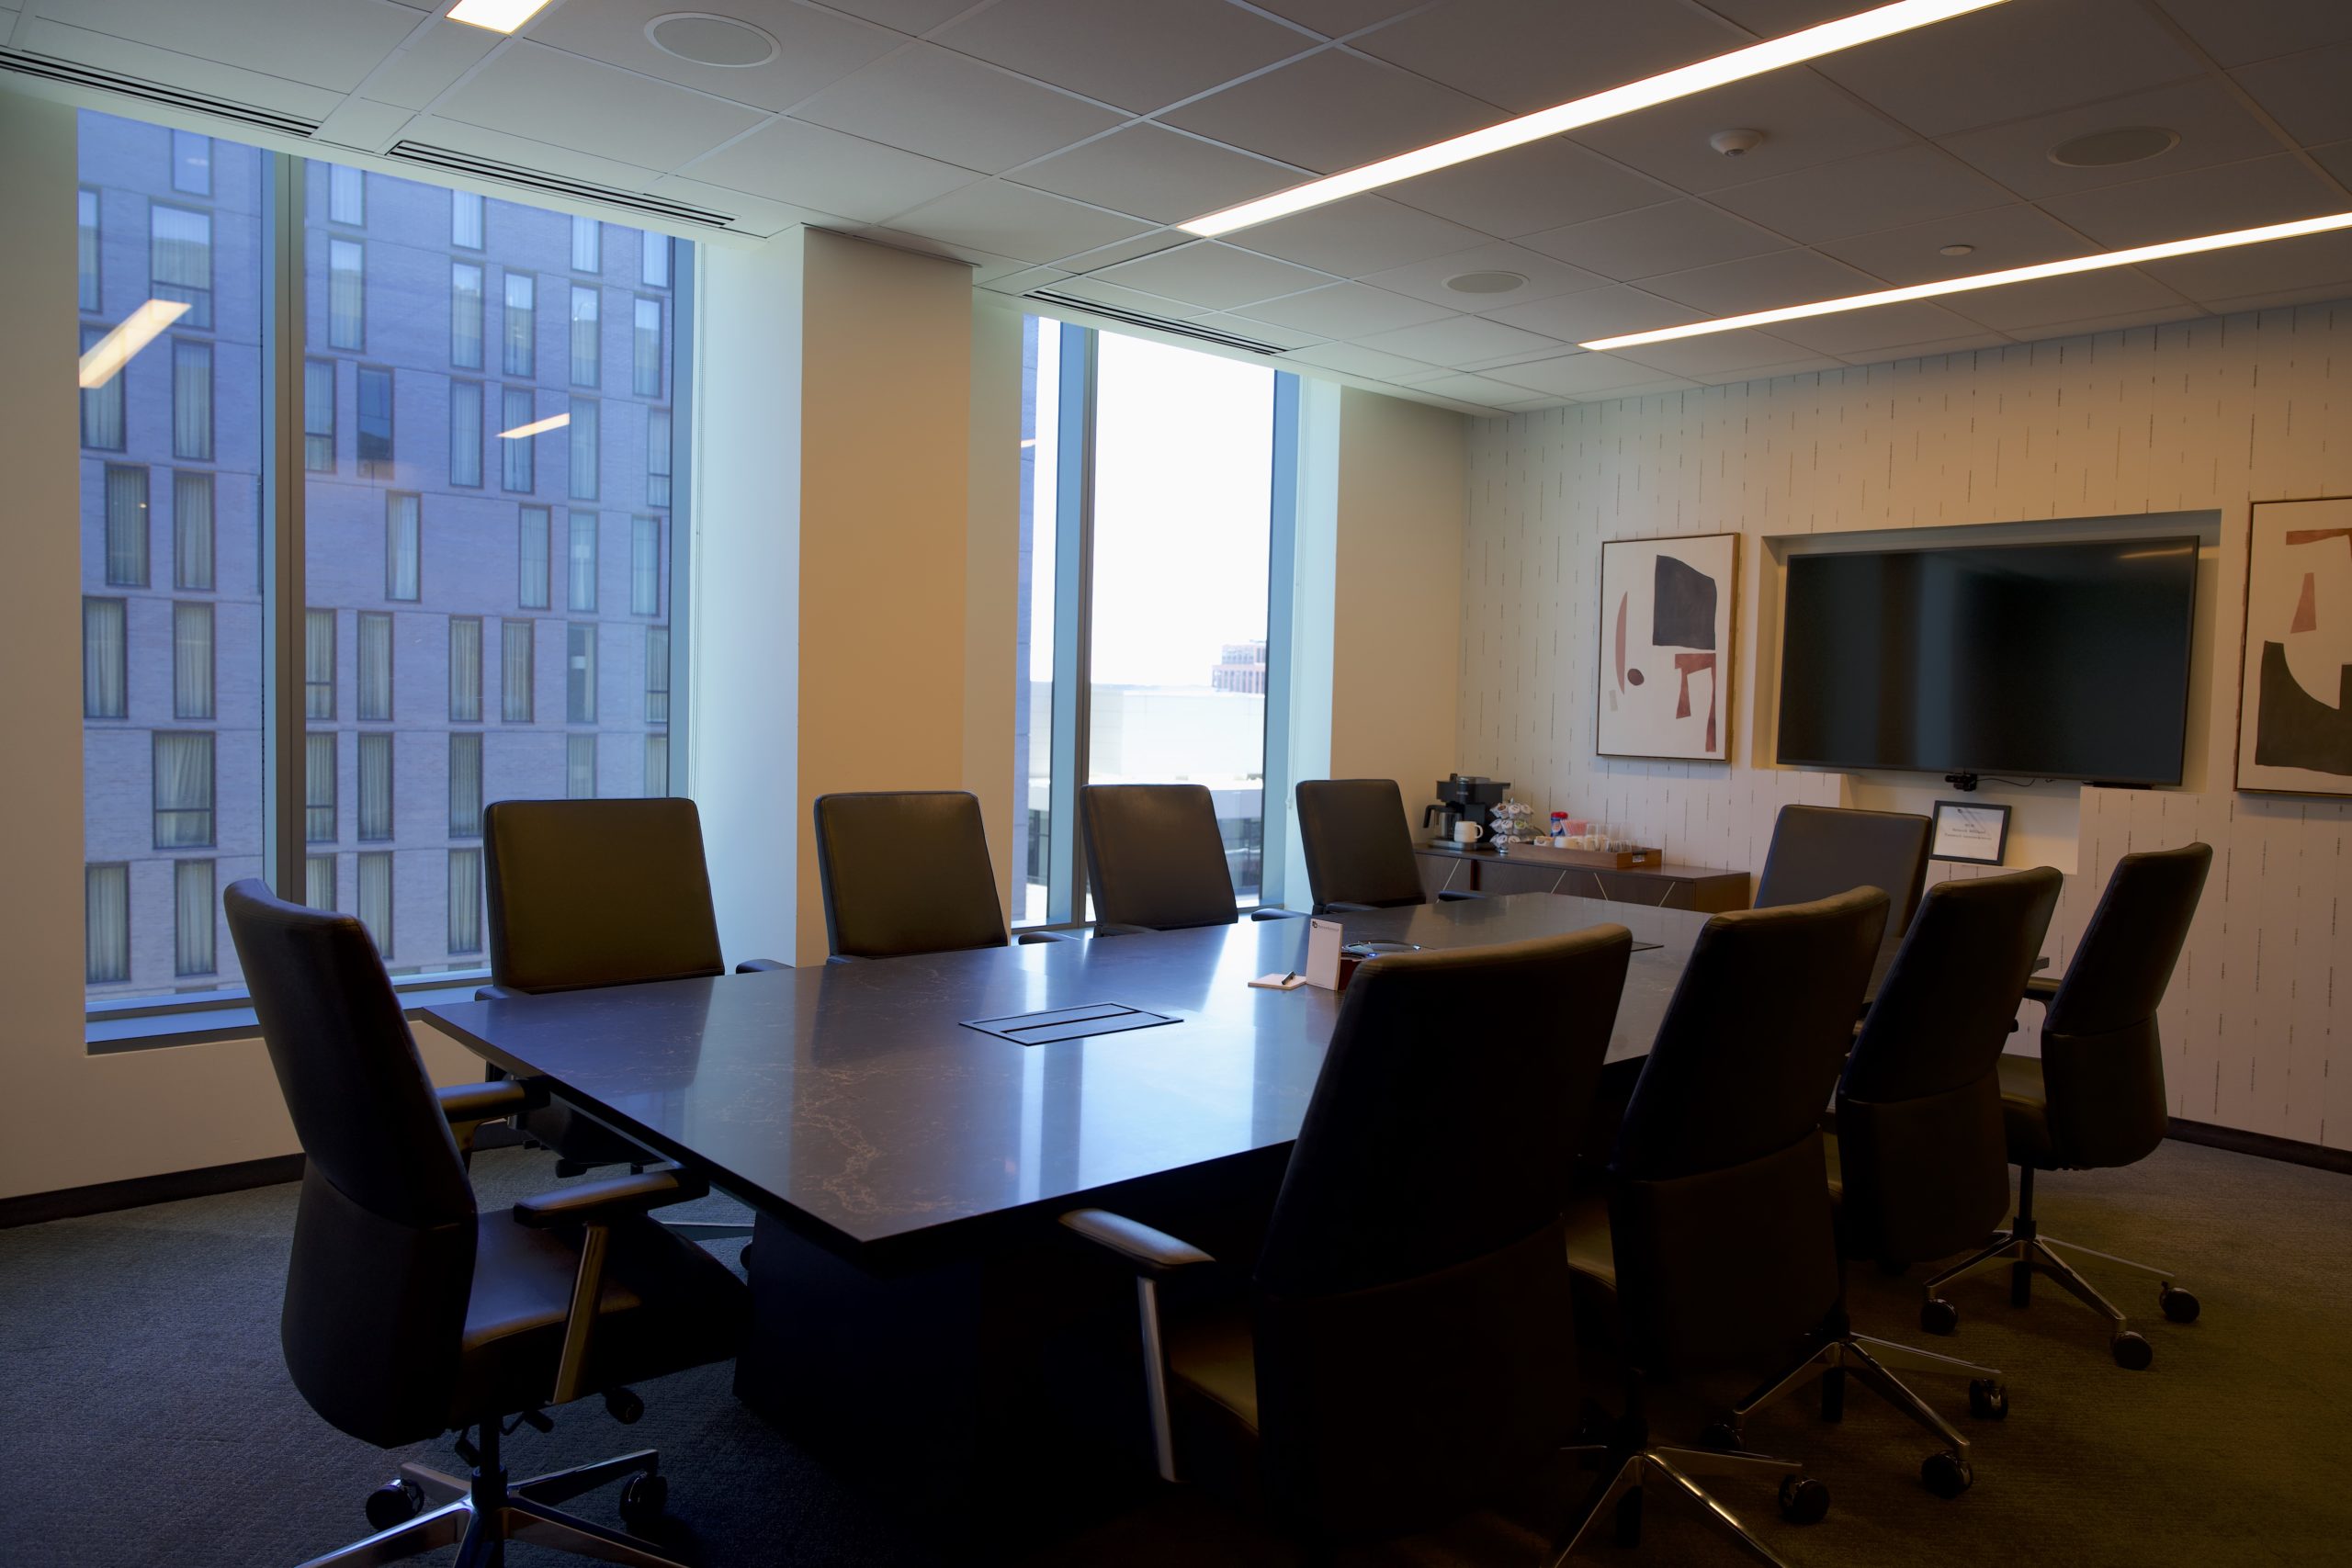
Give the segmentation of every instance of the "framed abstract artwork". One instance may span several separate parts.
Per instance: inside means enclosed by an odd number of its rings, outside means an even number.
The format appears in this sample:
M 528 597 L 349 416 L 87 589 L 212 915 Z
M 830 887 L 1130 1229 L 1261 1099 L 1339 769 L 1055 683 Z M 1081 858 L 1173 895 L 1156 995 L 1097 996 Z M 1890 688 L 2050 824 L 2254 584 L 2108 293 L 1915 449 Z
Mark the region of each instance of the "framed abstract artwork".
M 2352 498 L 2257 503 L 2252 508 L 2235 784 L 2241 790 L 2352 796 Z
M 1601 546 L 1602 592 L 1597 749 L 1602 756 L 1708 761 L 1726 760 L 1732 689 L 1733 613 L 1739 535 L 1720 534 L 1696 536 L 1606 541 Z

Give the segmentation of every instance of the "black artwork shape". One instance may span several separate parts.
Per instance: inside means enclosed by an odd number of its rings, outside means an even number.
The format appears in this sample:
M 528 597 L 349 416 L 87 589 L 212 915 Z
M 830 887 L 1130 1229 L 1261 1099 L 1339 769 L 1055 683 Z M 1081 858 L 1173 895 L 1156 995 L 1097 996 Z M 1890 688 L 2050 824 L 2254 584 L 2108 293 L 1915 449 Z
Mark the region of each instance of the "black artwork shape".
M 2260 765 L 2301 768 L 2344 776 L 2352 776 L 2352 665 L 2342 666 L 2339 671 L 2339 706 L 2332 709 L 2301 688 L 2287 664 L 2284 645 L 2266 640 L 2261 663 L 2255 760 Z
M 1661 554 L 1656 558 L 1652 625 L 1654 646 L 1713 650 L 1715 647 L 1714 626 L 1718 588 L 1714 579 L 1682 561 Z

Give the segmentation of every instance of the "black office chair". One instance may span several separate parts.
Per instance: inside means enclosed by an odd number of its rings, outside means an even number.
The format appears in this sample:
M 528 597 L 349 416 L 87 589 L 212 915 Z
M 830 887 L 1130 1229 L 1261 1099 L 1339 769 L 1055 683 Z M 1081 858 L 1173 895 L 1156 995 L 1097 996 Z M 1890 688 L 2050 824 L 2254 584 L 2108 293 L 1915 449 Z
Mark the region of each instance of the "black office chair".
M 1226 1457 L 1234 1480 L 1259 1492 L 1288 1526 L 1314 1539 L 1403 1533 L 1436 1524 L 1509 1487 L 1566 1444 L 1579 1407 L 1563 1214 L 1575 1140 L 1609 1043 L 1632 943 L 1624 927 L 1608 925 L 1546 941 L 1377 958 L 1359 968 L 1348 990 L 1288 1165 L 1245 1303 L 1160 1320 L 1158 1286 L 1216 1272 L 1209 1256 L 1153 1228 L 1098 1209 L 1065 1213 L 1063 1223 L 1131 1268 L 1136 1277 L 1155 1457 L 1163 1479 Z
M 1420 905 L 1430 902 L 1422 884 L 1398 785 L 1391 779 L 1304 780 L 1295 786 L 1297 818 L 1314 910 L 1316 914 Z M 1476 893 L 1442 891 L 1438 899 L 1451 901 L 1479 897 Z
M 1838 1088 L 1836 1141 L 1844 1255 L 1893 1264 L 1949 1256 L 1973 1246 L 2000 1216 L 2008 1199 L 1996 1066 L 2059 894 L 2062 877 L 2043 868 L 1981 880 L 1945 882 L 1929 890 L 1862 1024 Z M 2006 1416 L 2008 1393 L 1998 1371 L 1854 1333 L 1841 1313 L 1809 1336 L 1782 1375 L 1735 1406 L 1725 1431 L 1734 1442 L 1747 1417 L 1819 1380 L 1824 1418 L 1839 1418 L 1848 1372 L 1946 1445 L 1922 1467 L 1922 1481 L 1941 1495 L 1956 1495 L 1973 1482 L 1967 1437 L 1895 1378 L 1898 1370 L 1965 1377 L 1972 1414 L 1986 1420 Z
M 2156 1277 L 2160 1311 L 2174 1323 L 2194 1322 L 2201 1308 L 2195 1295 L 2174 1285 L 2173 1272 L 2041 1235 L 2032 1209 L 2035 1170 L 2115 1168 L 2138 1162 L 2163 1142 L 2169 1122 L 2156 1014 L 2189 931 L 2213 852 L 2197 841 L 2177 850 L 2127 854 L 2119 861 L 2064 977 L 2030 979 L 2024 994 L 2045 1006 L 2040 1060 L 2006 1054 L 1997 1062 L 2007 1158 L 2019 1168 L 2017 1210 L 2009 1226 L 1979 1253 L 1928 1280 L 1922 1324 L 1944 1334 L 1957 1326 L 1958 1309 L 1939 1293 L 1948 1283 L 2004 1260 L 2010 1261 L 2012 1305 L 2028 1305 L 2033 1274 L 2045 1274 L 2111 1322 L 2110 1352 L 2120 1367 L 2144 1371 L 2154 1350 L 2125 1316 L 2060 1256 L 2059 1247 Z
M 747 1317 L 747 1292 L 722 1264 L 645 1217 L 649 1211 L 700 1195 L 700 1184 L 673 1169 L 582 1185 L 481 1214 L 451 1129 L 520 1109 L 533 1091 L 512 1080 L 434 1090 L 371 940 L 356 919 L 288 905 L 249 878 L 225 891 L 226 916 L 269 1055 L 306 1158 L 281 1320 L 282 1348 L 293 1381 L 313 1410 L 339 1430 L 388 1450 L 455 1431 L 469 1480 L 411 1464 L 367 1505 L 378 1535 L 307 1565 L 382 1563 L 458 1543 L 459 1564 L 488 1568 L 509 1539 L 647 1568 L 671 1563 L 649 1543 L 564 1513 L 555 1505 L 623 1477 L 622 1518 L 639 1529 L 661 1513 L 667 1491 L 652 1450 L 510 1484 L 500 1456 L 503 1421 L 550 1426 L 542 1407 L 600 1393 L 616 1417 L 632 1421 L 643 1407 L 626 1384 L 729 1358 Z
M 966 791 L 842 793 L 822 795 L 814 802 L 816 848 L 830 951 L 834 959 L 874 959 L 1006 946 L 1007 935 L 978 800 Z M 1058 933 L 1025 932 L 1023 943 L 1063 939 Z
M 1641 1488 L 1657 1483 L 1701 1504 L 1702 1519 L 1759 1562 L 1779 1561 L 1699 1484 L 1707 1476 L 1780 1477 L 1781 1513 L 1794 1523 L 1816 1522 L 1828 1507 L 1828 1491 L 1794 1462 L 1737 1449 L 1737 1415 L 1702 1448 L 1662 1447 L 1650 1441 L 1641 1384 L 1703 1371 L 1781 1363 L 1791 1347 L 1845 1331 L 1843 1285 L 1820 1122 L 1847 1049 L 1886 913 L 1885 895 L 1867 886 L 1813 902 L 1713 916 L 1698 936 L 1632 1095 L 1608 1168 L 1605 1204 L 1589 1198 L 1572 1213 L 1568 1251 L 1589 1321 L 1611 1322 L 1631 1377 L 1619 1468 L 1570 1539 L 1570 1551 L 1612 1510 L 1621 1544 L 1638 1540 Z
M 492 981 L 475 994 L 487 999 L 725 974 L 697 811 L 690 798 L 503 801 L 490 803 L 482 815 Z M 563 1105 L 549 1103 L 519 1117 L 521 1130 L 556 1153 L 558 1176 L 576 1175 L 594 1166 L 624 1163 L 639 1168 L 661 1162 L 654 1155 Z M 786 968 L 772 959 L 738 964 L 738 973 Z M 727 1235 L 749 1234 L 743 1226 L 719 1226 Z
M 1201 784 L 1085 785 L 1080 792 L 1080 813 L 1099 936 L 1236 923 L 1239 911 L 1210 791 Z M 1294 918 L 1295 911 L 1263 908 L 1252 911 L 1252 919 Z
M 1788 805 L 1780 811 L 1754 899 L 1756 908 L 1768 908 L 1820 899 L 1856 886 L 1876 886 L 1888 896 L 1890 908 L 1873 975 L 1882 975 L 1902 942 L 1921 899 L 1933 829 L 1929 818 L 1914 814 Z

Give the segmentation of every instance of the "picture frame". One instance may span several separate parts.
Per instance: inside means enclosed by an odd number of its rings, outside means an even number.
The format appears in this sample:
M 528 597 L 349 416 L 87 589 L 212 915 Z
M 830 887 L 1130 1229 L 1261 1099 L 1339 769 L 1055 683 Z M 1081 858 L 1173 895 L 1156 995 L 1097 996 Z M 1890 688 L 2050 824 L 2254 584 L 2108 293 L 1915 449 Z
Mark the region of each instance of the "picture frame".
M 2352 798 L 2352 710 L 2344 700 L 2352 691 L 2352 496 L 2255 502 L 2249 510 L 2233 786 L 2241 792 Z
M 2011 809 L 2009 806 L 1962 800 L 1938 800 L 1933 807 L 1930 859 L 1963 863 L 1998 866 L 2004 863 Z
M 1738 533 L 1606 540 L 1600 546 L 1600 606 L 1595 731 L 1598 756 L 1646 760 L 1728 761 L 1735 690 L 1739 536 Z

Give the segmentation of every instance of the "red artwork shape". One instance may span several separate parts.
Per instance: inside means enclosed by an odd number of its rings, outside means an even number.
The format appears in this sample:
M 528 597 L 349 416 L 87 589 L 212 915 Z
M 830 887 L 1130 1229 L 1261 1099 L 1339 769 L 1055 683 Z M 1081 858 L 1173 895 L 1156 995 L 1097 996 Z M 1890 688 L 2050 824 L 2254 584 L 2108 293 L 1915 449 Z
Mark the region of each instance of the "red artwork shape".
M 1614 664 L 1617 682 L 1621 691 L 1624 690 L 1626 683 L 1625 655 L 1627 637 L 1627 604 L 1630 594 L 1622 594 L 1615 620 L 1614 637 Z
M 2318 544 L 2333 539 L 2341 538 L 2346 541 L 2347 547 L 2352 547 L 2352 528 L 2288 530 L 2284 535 L 2284 543 L 2289 546 L 2298 546 Z
M 1686 652 L 1674 655 L 1675 665 L 1680 675 L 1680 687 L 1676 717 L 1689 717 L 1690 713 L 1690 682 L 1691 674 L 1702 671 L 1713 672 L 1717 665 L 1714 652 Z M 1714 683 L 1711 681 L 1710 706 L 1706 723 L 1704 745 L 1711 753 L 1716 747 L 1716 704 Z
M 2317 629 L 2315 592 L 2315 574 L 2307 573 L 2304 578 L 2299 601 L 2290 628 L 2290 633 L 2312 632 Z

